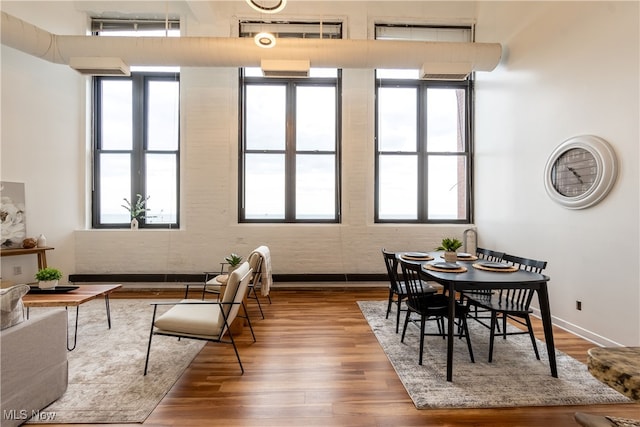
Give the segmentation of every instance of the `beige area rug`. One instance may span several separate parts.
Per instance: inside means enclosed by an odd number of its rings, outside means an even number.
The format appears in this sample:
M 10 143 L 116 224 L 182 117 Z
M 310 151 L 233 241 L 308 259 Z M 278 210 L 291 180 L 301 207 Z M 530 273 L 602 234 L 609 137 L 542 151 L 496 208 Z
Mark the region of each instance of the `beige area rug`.
M 470 334 L 476 363 L 471 363 L 464 339 L 455 339 L 454 350 L 453 382 L 446 382 L 446 340 L 433 336 L 425 336 L 423 366 L 418 365 L 419 343 L 419 326 L 409 324 L 404 343 L 400 342 L 402 327 L 399 334 L 395 334 L 395 310 L 385 319 L 387 301 L 359 301 L 359 306 L 374 333 L 415 405 L 418 409 L 437 408 L 476 408 L 532 406 L 581 405 L 625 403 L 633 402 L 628 398 L 598 381 L 589 373 L 585 365 L 556 349 L 556 354 L 559 378 L 551 377 L 545 343 L 538 341 L 541 360 L 537 361 L 528 335 L 509 336 L 506 341 L 497 337 L 494 347 L 494 360 L 490 365 L 487 361 L 488 355 L 489 330 L 474 321 L 469 321 Z M 433 332 L 437 331 L 435 322 L 426 322 L 434 328 Z
M 61 398 L 43 410 L 50 419 L 48 423 L 140 423 L 146 419 L 203 347 L 205 342 L 193 340 L 179 340 L 166 337 L 154 337 L 147 376 L 143 376 L 144 366 L 153 309 L 150 304 L 151 300 L 110 299 L 112 329 L 108 329 L 104 299 L 100 298 L 80 306 L 79 328 L 76 348 L 68 353 L 69 369 L 69 383 L 67 391 Z M 75 308 L 69 308 L 69 334 L 73 336 L 72 324 L 75 320 Z M 31 309 L 33 314 L 46 310 L 54 309 Z M 168 309 L 160 306 L 158 312 Z M 36 423 L 47 423 L 39 419 Z

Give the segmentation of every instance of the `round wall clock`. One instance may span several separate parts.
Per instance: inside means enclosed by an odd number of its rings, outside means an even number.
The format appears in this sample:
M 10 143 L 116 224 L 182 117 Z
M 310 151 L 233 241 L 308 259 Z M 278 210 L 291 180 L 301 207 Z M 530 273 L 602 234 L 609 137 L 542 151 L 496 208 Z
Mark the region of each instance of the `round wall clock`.
M 612 188 L 617 176 L 617 161 L 614 150 L 604 139 L 591 135 L 584 135 L 571 138 L 563 142 L 553 151 L 548 160 L 545 169 L 545 188 L 549 196 L 560 205 L 570 209 L 582 209 L 596 204 L 602 200 Z

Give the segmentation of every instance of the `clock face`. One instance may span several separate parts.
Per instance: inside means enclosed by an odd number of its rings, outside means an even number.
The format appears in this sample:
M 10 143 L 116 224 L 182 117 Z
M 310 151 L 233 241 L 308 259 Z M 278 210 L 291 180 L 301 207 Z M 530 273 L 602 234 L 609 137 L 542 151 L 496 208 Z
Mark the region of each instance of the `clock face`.
M 581 135 L 566 140 L 554 149 L 545 165 L 544 180 L 545 189 L 550 198 L 562 206 L 569 209 L 583 209 L 599 203 L 610 191 L 616 179 L 617 173 L 617 160 L 614 149 L 603 139 L 593 135 Z
M 587 150 L 582 148 L 571 148 L 560 154 L 552 166 L 551 175 L 551 182 L 556 191 L 560 194 L 566 197 L 576 197 L 585 194 L 595 183 L 597 176 L 597 162 L 593 154 Z

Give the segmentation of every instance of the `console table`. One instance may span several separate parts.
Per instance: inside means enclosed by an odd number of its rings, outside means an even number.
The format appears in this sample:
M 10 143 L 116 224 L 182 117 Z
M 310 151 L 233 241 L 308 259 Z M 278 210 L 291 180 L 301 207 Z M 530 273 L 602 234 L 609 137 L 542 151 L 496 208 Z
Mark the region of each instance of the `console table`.
M 47 267 L 46 254 L 46 250 L 53 250 L 53 247 L 36 247 L 27 249 L 23 248 L 9 248 L 0 250 L 0 257 L 36 254 L 37 256 L 38 270 L 42 269 Z

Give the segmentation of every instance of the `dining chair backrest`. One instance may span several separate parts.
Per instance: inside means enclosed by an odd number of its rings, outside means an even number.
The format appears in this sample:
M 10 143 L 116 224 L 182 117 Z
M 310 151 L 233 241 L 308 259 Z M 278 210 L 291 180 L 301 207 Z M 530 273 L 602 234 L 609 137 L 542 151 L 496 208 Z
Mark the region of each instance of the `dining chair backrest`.
M 509 262 L 516 266 L 520 269 L 537 273 L 541 273 L 547 267 L 547 262 L 538 260 L 525 258 L 508 254 L 505 254 L 502 259 L 505 261 Z
M 422 265 L 418 263 L 407 262 L 400 259 L 400 263 L 406 289 L 407 293 L 407 304 L 416 307 L 420 306 L 420 299 L 425 298 L 425 294 L 430 295 L 425 289 L 426 283 L 423 279 L 422 274 Z
M 525 258 L 508 254 L 504 254 L 502 260 L 512 264 L 522 270 L 528 271 L 536 273 L 541 273 L 546 268 L 547 262 L 538 260 Z M 508 289 L 500 291 L 500 298 L 509 301 L 522 305 L 528 309 L 535 291 L 532 289 Z
M 221 325 L 226 325 L 219 336 L 223 336 L 226 331 L 226 327 L 234 320 L 241 306 L 246 293 L 248 284 L 251 278 L 252 269 L 250 268 L 249 263 L 245 261 L 236 269 L 230 273 L 224 293 L 221 300 L 221 307 L 218 324 Z
M 476 247 L 476 256 L 481 259 L 494 262 L 501 261 L 506 253 L 493 250 L 480 247 Z
M 396 293 L 399 289 L 400 279 L 398 275 L 398 261 L 394 252 L 390 252 L 383 248 L 382 252 L 389 280 L 389 287 Z

